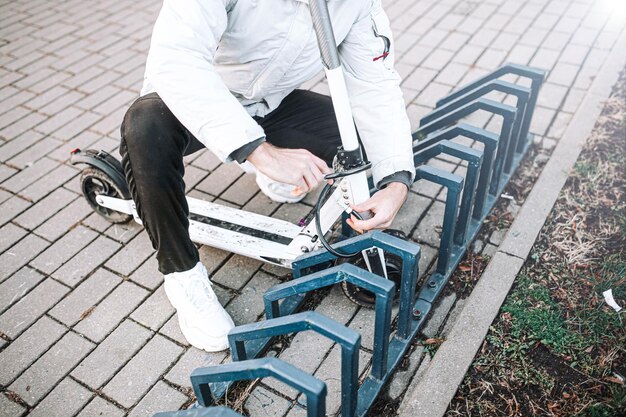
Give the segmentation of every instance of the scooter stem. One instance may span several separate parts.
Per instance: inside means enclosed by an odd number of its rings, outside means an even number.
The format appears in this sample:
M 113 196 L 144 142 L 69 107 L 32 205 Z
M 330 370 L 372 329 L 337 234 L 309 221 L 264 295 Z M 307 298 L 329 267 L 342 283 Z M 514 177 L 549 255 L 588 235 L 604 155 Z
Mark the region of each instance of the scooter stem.
M 347 151 L 353 151 L 359 148 L 359 144 L 353 118 L 343 72 L 339 55 L 329 14 L 326 0 L 309 0 L 309 5 L 314 29 L 316 34 L 321 55 L 324 66 L 327 79 L 342 141 L 343 149 Z

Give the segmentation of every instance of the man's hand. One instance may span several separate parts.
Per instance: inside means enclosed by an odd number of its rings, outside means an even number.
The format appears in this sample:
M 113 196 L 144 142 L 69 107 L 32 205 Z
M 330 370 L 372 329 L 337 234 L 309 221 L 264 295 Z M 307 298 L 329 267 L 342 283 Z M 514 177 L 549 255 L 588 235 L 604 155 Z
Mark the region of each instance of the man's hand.
M 266 142 L 259 146 L 248 156 L 247 160 L 253 164 L 255 168 L 275 181 L 283 182 L 298 187 L 300 192 L 304 193 L 308 192 L 317 186 L 320 182 L 324 181 L 324 175 L 333 172 L 323 160 L 304 149 L 296 149 L 278 148 Z
M 359 233 L 374 229 L 383 229 L 389 227 L 406 199 L 408 192 L 407 185 L 397 182 L 392 182 L 383 189 L 375 193 L 371 198 L 360 204 L 350 207 L 359 213 L 370 211 L 374 216 L 367 220 L 359 220 L 352 215 L 347 221 L 348 225 Z

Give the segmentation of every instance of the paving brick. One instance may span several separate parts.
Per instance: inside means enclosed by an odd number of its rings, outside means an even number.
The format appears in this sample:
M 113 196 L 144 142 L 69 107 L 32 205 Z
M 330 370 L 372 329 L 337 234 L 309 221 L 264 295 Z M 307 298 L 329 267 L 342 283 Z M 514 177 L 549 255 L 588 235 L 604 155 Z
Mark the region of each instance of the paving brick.
M 190 346 L 180 330 L 177 314 L 173 315 L 167 322 L 159 331 L 159 333 L 173 340 L 182 345 Z
M 258 192 L 247 204 L 243 206 L 243 210 L 259 214 L 265 215 L 269 215 L 275 211 L 279 207 L 279 203 L 273 201 L 263 194 L 264 193 Z
M 552 109 L 547 108 L 538 106 L 535 110 L 531 124 L 531 128 L 530 131 L 541 136 L 545 136 L 554 118 L 556 111 Z
M 5 394 L 0 394 L 0 417 L 19 417 L 23 415 L 26 409 L 20 405 L 8 399 Z
M 546 107 L 552 109 L 558 109 L 567 93 L 568 88 L 563 86 L 549 83 L 544 83 L 540 92 L 538 99 L 538 105 Z
M 565 131 L 570 124 L 573 116 L 570 114 L 563 112 L 558 112 L 550 127 L 548 131 L 547 136 L 553 138 L 558 138 L 562 137 Z M 545 146 L 542 145 L 543 149 L 550 149 L 550 145 L 548 145 L 552 142 L 548 140 L 544 140 Z
M 49 313 L 53 317 L 70 327 L 80 321 L 82 316 L 89 314 L 89 309 L 93 307 L 116 287 L 123 279 L 101 268 L 77 287 L 54 307 Z
M 90 131 L 86 131 L 66 142 L 65 141 L 64 145 L 53 151 L 47 157 L 63 162 L 68 161 L 71 155 L 71 151 L 77 148 L 80 149 L 88 149 L 100 139 L 101 139 L 101 135 L 95 133 Z
M 155 331 L 156 331 L 174 314 L 175 310 L 170 303 L 162 285 L 157 290 L 132 313 L 131 318 Z
M 126 110 L 125 108 L 121 108 L 102 119 L 89 128 L 92 130 L 104 134 L 110 134 L 119 132 L 120 125 L 123 119 Z
M 0 316 L 0 330 L 10 338 L 14 338 L 34 322 L 68 292 L 68 289 L 64 286 L 51 279 L 47 279 L 40 284 L 34 289 Z
M 157 334 L 154 338 L 149 341 L 111 381 L 104 387 L 103 392 L 111 398 L 115 400 L 124 407 L 131 407 L 139 401 L 164 371 L 170 367 L 182 353 L 183 349 L 179 346 Z M 141 379 L 136 377 L 141 374 Z
M 0 313 L 18 301 L 33 288 L 44 279 L 44 275 L 32 269 L 26 267 L 12 275 L 0 285 Z
M 409 355 L 405 356 L 405 359 L 392 376 L 389 382 L 386 392 L 387 397 L 393 400 L 399 399 L 408 386 L 422 360 L 424 357 L 425 349 L 420 346 L 416 346 L 414 350 Z
M 415 101 L 418 105 L 433 107 L 438 99 L 445 96 L 450 90 L 450 86 L 442 84 L 435 82 L 431 82 L 427 87 L 422 90 L 420 94 Z
M 4 252 L 8 248 L 14 244 L 27 234 L 25 230 L 11 223 L 7 223 L 6 225 L 0 228 L 0 235 L 2 236 L 2 240 L 0 242 L 0 253 Z
M 187 396 L 163 382 L 159 380 L 157 383 L 133 409 L 129 414 L 129 417 L 135 417 L 153 415 L 158 412 L 165 410 L 177 410 L 190 399 Z
M 123 417 L 125 414 L 125 412 L 111 403 L 101 397 L 95 397 L 78 415 L 77 417 Z
M 579 67 L 575 65 L 566 63 L 558 62 L 550 73 L 548 80 L 549 83 L 555 84 L 568 87 L 572 85 L 578 73 Z
M 295 204 L 284 204 L 278 209 L 274 213 L 272 217 L 276 218 L 292 223 L 296 224 L 302 219 L 308 216 L 313 209 L 312 207 L 306 205 L 301 203 Z
M 1 189 L 0 190 L 0 204 L 4 203 L 6 201 L 13 196 L 12 195 L 12 194 Z M 1 222 L 1 219 L 0 221 Z M 3 223 L 0 223 L 1 224 Z
M 88 111 L 73 119 L 68 121 L 67 123 L 61 126 L 51 134 L 55 137 L 65 141 L 70 139 L 81 133 L 101 119 L 101 115 L 94 113 Z
M 291 401 L 285 399 L 275 394 L 260 386 L 258 386 L 253 390 L 245 401 L 244 406 L 250 415 L 261 417 L 272 417 L 284 415 L 291 405 Z
M 2 114 L 15 108 L 16 108 L 32 98 L 35 95 L 27 91 L 16 88 L 13 86 L 6 86 L 0 90 L 0 94 L 4 99 L 0 105 L 0 114 Z
M 105 230 L 104 234 L 109 237 L 116 241 L 124 244 L 129 242 L 143 230 L 142 226 L 132 220 L 127 223 L 121 224 L 111 224 L 111 227 Z
M 8 178 L 12 176 L 17 172 L 18 172 L 16 169 L 3 164 L 1 165 L 0 166 L 0 182 L 1 182 Z
M 52 160 L 47 158 L 43 158 L 27 168 L 26 168 L 2 183 L 2 187 L 12 192 L 17 193 L 27 186 L 31 184 L 58 166 L 58 162 Z
M 396 216 L 391 226 L 392 229 L 400 230 L 406 234 L 409 235 L 414 226 L 417 224 L 418 219 L 422 216 L 426 209 L 430 205 L 431 200 L 413 193 L 409 193 L 406 201 Z
M 456 294 L 451 294 L 438 301 L 436 306 L 430 314 L 421 333 L 427 338 L 432 338 L 436 336 L 446 319 L 456 300 Z
M 213 366 L 222 363 L 227 356 L 227 351 L 209 353 L 191 346 L 165 376 L 168 381 L 182 387 L 191 388 L 190 375 L 193 370 L 200 367 Z
M 78 198 L 37 228 L 34 233 L 50 241 L 54 241 L 78 224 L 83 219 L 93 211 L 84 198 Z
M 51 76 L 55 72 L 52 68 L 44 67 L 39 71 L 33 72 L 29 74 L 14 84 L 13 85 L 20 88 L 25 89 L 38 82 Z
M 74 288 L 79 283 L 96 268 L 108 259 L 111 255 L 117 251 L 120 245 L 108 238 L 100 236 L 77 254 L 60 268 L 53 273 L 53 277 Z
M 46 134 L 50 134 L 64 126 L 69 123 L 77 119 L 84 111 L 80 109 L 73 107 L 68 107 L 63 110 L 55 114 L 45 122 L 37 126 L 37 131 Z
M 25 107 L 50 115 L 53 114 L 41 110 L 42 108 L 54 100 L 65 94 L 69 91 L 67 88 L 60 86 L 56 86 L 42 93 L 37 95 L 32 99 L 25 103 Z
M 476 65 L 479 67 L 485 68 L 486 70 L 491 71 L 503 64 L 508 54 L 508 50 L 494 50 L 490 49 L 486 50 L 476 62 Z
M 583 67 L 576 78 L 574 85 L 575 88 L 580 89 L 589 89 L 594 81 L 596 77 L 598 70 L 594 68 L 588 67 Z
M 82 408 L 92 398 L 92 393 L 81 385 L 69 378 L 64 378 L 39 405 L 33 409 L 29 416 L 36 417 L 47 417 L 51 416 L 60 417 L 71 417 Z
M 242 293 L 225 308 L 231 315 L 235 324 L 243 324 L 256 321 L 257 317 L 264 311 L 263 300 L 263 294 L 272 286 L 279 283 L 279 280 L 259 270 L 246 286 L 242 289 Z
M 76 196 L 75 194 L 65 189 L 60 188 L 55 190 L 46 197 L 35 204 L 19 216 L 15 218 L 14 222 L 25 228 L 32 230 L 34 229 L 74 200 Z
M 574 89 L 570 89 L 567 96 L 564 101 L 561 110 L 564 112 L 575 113 L 580 105 L 586 94 L 586 90 Z
M 3 113 L 0 117 L 0 128 L 4 129 L 24 117 L 29 114 L 29 110 L 22 106 L 18 106 L 13 108 L 7 112 Z
M 118 272 L 123 275 L 128 276 L 142 263 L 151 255 L 155 252 L 146 233 L 142 233 L 135 238 L 120 251 L 111 259 L 106 264 L 107 267 Z
M 601 69 L 602 65 L 606 60 L 609 54 L 609 51 L 598 49 L 594 47 L 590 50 L 584 63 L 585 67 L 596 69 Z
M 96 92 L 100 89 L 109 85 L 116 79 L 119 78 L 119 74 L 111 71 L 100 69 L 101 74 L 78 86 L 77 89 L 80 91 L 90 94 L 92 94 Z
M 129 278 L 130 280 L 150 289 L 154 289 L 158 287 L 163 281 L 163 276 L 158 270 L 158 264 L 156 258 L 156 256 L 152 256 L 145 262 L 136 270 L 132 274 Z
M 26 167 L 31 165 L 36 161 L 47 155 L 51 150 L 55 149 L 62 144 L 59 140 L 49 137 L 45 137 L 44 139 L 40 140 L 35 144 L 23 149 L 25 150 L 8 161 L 10 165 L 19 169 L 23 169 Z
M 72 371 L 71 376 L 81 381 L 93 389 L 97 389 L 101 387 L 119 371 L 152 336 L 152 332 L 137 324 L 129 320 L 125 320 L 122 324 L 111 333 L 105 340 L 101 342 L 93 352 L 88 356 Z
M 30 265 L 46 273 L 50 274 L 60 267 L 96 238 L 98 234 L 90 229 L 82 226 L 78 226 L 70 231 L 31 262 Z
M 434 246 L 438 246 L 440 237 L 436 230 L 441 227 L 443 219 L 443 215 L 445 207 L 445 204 L 439 202 L 435 202 L 428 211 L 426 215 L 420 222 L 412 237 L 419 242 L 424 242 Z
M 245 285 L 245 284 L 261 266 L 262 262 L 249 258 L 244 257 L 240 255 L 234 255 L 216 272 L 212 275 L 211 280 L 233 289 L 239 289 Z
M 185 171 L 184 180 L 187 193 L 209 174 L 208 171 L 198 168 L 193 165 L 185 165 Z
M 44 114 L 51 115 L 56 115 L 73 105 L 77 101 L 83 98 L 84 94 L 73 90 L 69 90 L 64 94 L 57 97 L 42 107 L 38 109 L 39 112 Z M 62 120 L 57 123 L 57 125 L 55 129 L 63 125 Z M 73 113 L 77 113 L 79 110 L 74 108 Z
M 0 282 L 4 281 L 4 280 L 18 270 L 47 247 L 49 243 L 38 237 L 31 234 L 26 236 L 26 237 L 0 255 Z
M 452 62 L 444 68 L 439 74 L 436 79 L 440 83 L 445 84 L 451 86 L 456 86 L 460 81 L 468 70 L 469 69 L 468 65 L 466 65 Z M 442 94 L 439 98 L 443 97 L 448 91 L 442 93 Z
M 111 223 L 106 220 L 106 219 L 95 212 L 90 215 L 80 223 L 97 231 L 102 232 L 106 231 L 107 229 L 111 227 Z
M 147 297 L 147 291 L 129 282 L 123 282 L 120 286 L 116 287 L 103 301 L 94 308 L 89 316 L 79 322 L 74 328 L 78 332 L 86 336 L 95 341 L 101 341 L 132 311 Z
M 326 383 L 328 393 L 326 401 L 327 413 L 333 415 L 339 410 L 341 403 L 341 399 L 340 395 L 341 389 L 341 350 L 339 345 L 335 345 L 328 356 L 317 371 L 315 372 L 314 376 Z M 361 375 L 371 359 L 370 354 L 361 350 L 359 353 L 359 375 Z M 299 401 L 303 400 L 301 395 Z
M 425 88 L 428 83 L 437 75 L 437 71 L 425 68 L 418 68 L 407 78 L 405 78 L 402 84 L 407 87 L 420 91 Z
M 16 393 L 30 405 L 33 405 L 46 395 L 63 377 L 72 368 L 95 346 L 90 342 L 74 333 L 69 332 L 42 356 L 19 377 L 9 388 Z
M 112 86 L 107 85 L 88 95 L 83 99 L 74 104 L 75 106 L 86 110 L 91 110 L 95 107 L 107 101 L 117 93 L 121 91 L 120 89 Z M 103 114 L 101 111 L 97 113 Z
M 222 164 L 216 169 L 206 178 L 197 185 L 196 188 L 211 195 L 218 196 L 223 192 L 243 174 L 242 170 L 235 164 Z
M 48 317 L 43 316 L 19 337 L 10 343 L 0 354 L 0 367 L 3 371 L 0 374 L 0 384 L 6 386 L 37 359 L 66 332 L 65 328 Z
M 291 341 L 289 345 L 280 355 L 280 359 L 289 363 L 308 373 L 313 373 L 320 365 L 333 345 L 331 340 L 312 331 L 305 331 L 297 334 Z M 293 399 L 298 395 L 298 392 L 275 379 L 270 379 L 264 382 L 268 386 L 276 390 L 286 396 Z
M 256 176 L 253 174 L 246 174 L 241 177 L 219 197 L 221 198 L 239 205 L 243 205 L 253 197 L 259 190 L 259 189 L 256 183 Z

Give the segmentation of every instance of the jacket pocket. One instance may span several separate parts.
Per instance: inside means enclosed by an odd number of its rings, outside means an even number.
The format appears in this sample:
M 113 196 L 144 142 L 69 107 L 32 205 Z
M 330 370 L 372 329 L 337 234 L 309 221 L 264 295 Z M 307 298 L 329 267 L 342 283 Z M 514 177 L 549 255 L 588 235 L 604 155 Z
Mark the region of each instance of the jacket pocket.
M 393 38 L 389 19 L 381 6 L 373 10 L 371 14 L 372 26 L 376 37 L 380 39 L 381 43 L 380 52 L 381 53 L 374 58 L 375 61 L 381 60 L 387 69 L 393 69 L 394 61 Z

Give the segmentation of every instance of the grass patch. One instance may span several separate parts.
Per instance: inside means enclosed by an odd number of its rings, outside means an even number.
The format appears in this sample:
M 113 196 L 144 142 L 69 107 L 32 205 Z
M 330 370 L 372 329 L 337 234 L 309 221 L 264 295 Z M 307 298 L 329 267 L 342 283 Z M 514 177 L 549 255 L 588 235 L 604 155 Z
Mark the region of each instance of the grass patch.
M 446 416 L 562 416 L 607 417 L 626 416 L 626 309 L 618 313 L 605 303 L 602 293 L 611 288 L 614 297 L 622 307 L 626 306 L 626 77 L 624 71 L 543 228 L 540 235 L 475 360 L 448 411 Z

